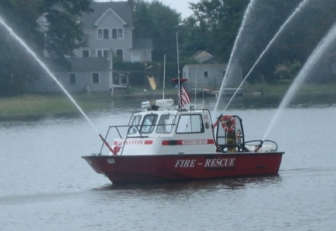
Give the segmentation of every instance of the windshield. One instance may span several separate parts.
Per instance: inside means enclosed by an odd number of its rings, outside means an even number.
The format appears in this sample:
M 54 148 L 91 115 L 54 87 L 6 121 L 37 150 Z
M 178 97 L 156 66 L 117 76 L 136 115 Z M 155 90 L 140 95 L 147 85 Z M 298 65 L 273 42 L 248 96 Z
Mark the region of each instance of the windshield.
M 138 132 L 140 127 L 140 124 L 142 116 L 140 115 L 135 115 L 133 118 L 129 128 L 128 134 L 134 134 Z
M 149 114 L 151 115 L 146 115 L 143 120 L 141 128 L 141 133 L 152 133 L 154 129 L 158 115 L 156 114 Z
M 173 114 L 162 114 L 160 117 L 158 125 L 156 131 L 158 133 L 171 133 L 173 129 L 173 124 L 174 126 L 176 116 Z

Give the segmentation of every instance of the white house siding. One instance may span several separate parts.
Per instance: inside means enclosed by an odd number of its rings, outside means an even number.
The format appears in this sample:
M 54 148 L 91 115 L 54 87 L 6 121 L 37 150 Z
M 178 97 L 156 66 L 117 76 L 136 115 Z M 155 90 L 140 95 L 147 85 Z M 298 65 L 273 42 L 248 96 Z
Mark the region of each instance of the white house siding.
M 78 93 L 85 92 L 89 89 L 92 92 L 98 92 L 107 91 L 110 89 L 106 86 L 109 86 L 109 73 L 105 72 L 100 72 L 99 84 L 92 83 L 92 77 L 90 73 L 84 72 L 70 72 L 68 73 L 57 73 L 57 79 L 68 92 L 73 92 Z M 58 93 L 62 92 L 61 88 L 52 80 L 50 76 L 41 76 L 39 80 L 34 82 L 31 88 L 34 92 L 45 93 Z M 71 73 L 76 73 L 76 84 L 70 84 L 70 80 L 69 75 Z
M 97 50 L 106 50 L 110 51 L 112 49 L 115 56 L 117 49 L 123 50 L 123 61 L 131 61 L 131 56 L 130 49 L 132 46 L 132 34 L 130 28 L 124 28 L 123 20 L 122 22 L 119 17 L 117 17 L 112 11 L 108 10 L 104 17 L 99 20 L 96 29 L 85 30 L 84 33 L 87 39 L 87 47 L 75 50 L 76 57 L 82 57 L 82 51 L 87 49 L 90 50 L 90 57 L 97 57 Z M 98 29 L 108 29 L 109 33 L 109 39 L 98 39 Z M 123 30 L 123 38 L 112 39 L 112 29 L 117 29 L 119 28 Z
M 186 65 L 183 69 L 183 77 L 187 78 L 189 83 L 189 87 L 194 88 L 204 88 L 215 89 L 219 88 L 222 82 L 223 78 L 223 74 L 226 69 L 226 65 L 224 64 L 194 64 L 192 65 Z M 207 72 L 207 77 L 204 77 L 204 72 Z
M 50 69 L 53 74 L 66 90 L 70 92 L 74 92 L 78 93 L 87 91 L 89 88 L 91 92 L 108 91 L 110 90 L 109 63 L 107 59 L 101 58 L 89 58 L 85 59 L 77 58 L 70 58 L 69 60 L 73 70 L 67 71 L 60 67 L 53 64 L 49 65 Z M 53 79 L 45 73 L 44 73 L 35 79 L 33 83 L 29 86 L 31 90 L 35 92 L 46 93 L 51 93 L 62 92 L 61 88 L 57 85 Z M 99 82 L 95 84 L 92 80 L 92 73 L 99 73 Z M 76 75 L 76 83 L 71 85 L 69 75 L 72 73 Z
M 197 88 L 220 89 L 223 79 L 227 66 L 226 64 L 193 64 L 191 65 L 185 65 L 183 68 L 183 77 L 188 79 L 189 87 L 193 88 Z M 226 87 L 237 87 L 241 83 L 242 79 L 241 67 L 236 65 L 233 69 L 233 80 L 227 83 Z M 205 72 L 207 73 L 207 77 L 205 76 Z
M 72 66 L 71 72 L 76 73 L 76 84 L 72 85 L 69 81 L 69 71 L 53 65 L 52 72 L 56 73 L 61 84 L 70 92 L 82 92 L 89 88 L 91 92 L 98 91 L 106 91 L 110 90 L 112 83 L 110 60 L 111 49 L 117 56 L 118 50 L 122 50 L 123 56 L 123 61 L 134 61 L 147 62 L 152 61 L 152 54 L 153 47 L 151 39 L 133 39 L 133 17 L 131 5 L 127 2 L 93 2 L 91 7 L 95 10 L 88 14 L 84 13 L 80 20 L 83 25 L 83 32 L 86 38 L 86 47 L 74 50 L 75 58 L 67 57 Z M 30 86 L 31 90 L 37 92 L 61 92 L 60 88 L 51 80 L 49 76 L 41 76 L 34 81 Z M 123 28 L 123 37 L 114 39 L 112 36 L 112 29 L 118 29 Z M 98 29 L 108 29 L 108 39 L 98 39 Z M 100 72 L 99 83 L 92 83 L 92 72 Z M 99 51 L 104 54 L 104 50 L 107 57 L 97 57 Z M 83 57 L 83 51 L 86 52 L 87 57 Z

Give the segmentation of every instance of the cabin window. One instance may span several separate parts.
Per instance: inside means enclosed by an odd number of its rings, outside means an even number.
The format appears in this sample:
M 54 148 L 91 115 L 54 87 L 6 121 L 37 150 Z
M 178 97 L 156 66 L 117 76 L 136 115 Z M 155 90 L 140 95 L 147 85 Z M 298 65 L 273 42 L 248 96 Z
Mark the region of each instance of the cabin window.
M 203 121 L 201 115 L 181 115 L 178 123 L 176 133 L 202 133 L 204 132 Z
M 156 122 L 158 116 L 155 114 L 149 114 L 151 115 L 146 115 L 143 120 L 141 128 L 141 133 L 146 133 L 148 134 L 153 132 Z
M 138 132 L 139 130 L 141 120 L 142 116 L 140 115 L 135 115 L 133 118 L 128 131 L 128 134 L 134 134 Z
M 176 116 L 172 114 L 164 114 L 160 116 L 160 117 L 156 131 L 156 133 L 170 133 L 172 132 L 173 126 L 175 122 L 175 118 Z

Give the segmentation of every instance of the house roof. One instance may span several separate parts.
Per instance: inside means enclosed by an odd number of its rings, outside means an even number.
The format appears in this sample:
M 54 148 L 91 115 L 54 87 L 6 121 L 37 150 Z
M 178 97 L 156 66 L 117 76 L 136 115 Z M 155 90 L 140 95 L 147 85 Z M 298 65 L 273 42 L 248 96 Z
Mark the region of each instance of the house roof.
M 202 56 L 211 56 L 211 57 L 213 56 L 209 53 L 205 51 L 197 51 L 196 53 L 191 56 L 194 58 L 196 58 Z
M 201 63 L 203 63 L 213 58 L 213 57 L 214 56 L 209 53 L 205 51 L 199 51 L 195 53 L 192 57 L 193 58 L 198 62 Z
M 100 21 L 106 16 L 109 12 L 113 14 L 121 21 L 123 25 L 126 25 L 127 23 L 114 11 L 110 8 L 108 8 L 99 18 L 94 24 L 96 26 L 98 26 Z
M 153 44 L 152 39 L 134 39 L 133 41 L 133 45 L 132 49 L 146 49 L 153 50 Z
M 96 23 L 108 12 L 112 12 L 116 14 L 120 19 L 123 23 L 125 27 L 132 28 L 133 26 L 133 17 L 132 8 L 129 2 L 94 2 L 90 5 L 94 12 L 87 13 L 83 13 L 83 14 L 80 21 L 81 21 L 83 25 L 83 29 L 95 29 L 96 27 Z

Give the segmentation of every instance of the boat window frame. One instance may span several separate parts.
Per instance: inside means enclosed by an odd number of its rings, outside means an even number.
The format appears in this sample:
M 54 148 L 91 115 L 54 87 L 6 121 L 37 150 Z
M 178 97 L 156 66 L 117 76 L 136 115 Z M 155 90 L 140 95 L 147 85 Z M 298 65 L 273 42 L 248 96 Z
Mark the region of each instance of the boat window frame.
M 150 113 L 152 114 L 148 114 L 144 115 L 140 128 L 140 134 L 151 134 L 156 126 L 156 122 L 158 118 L 158 114 L 154 113 Z M 153 119 L 147 120 L 145 120 L 149 117 L 153 117 Z M 144 124 L 149 121 L 150 123 L 148 124 Z
M 136 114 L 135 116 L 134 114 L 131 120 L 127 134 L 129 135 L 133 135 L 138 133 L 140 132 L 140 128 L 142 119 L 142 115 L 140 114 Z M 135 120 L 138 119 L 137 121 Z
M 176 127 L 176 131 L 175 129 L 176 134 L 192 134 L 199 133 L 197 134 L 203 133 L 205 132 L 204 127 L 204 122 L 202 114 L 180 114 L 178 120 Z M 200 118 L 200 122 L 201 122 L 199 127 L 200 129 L 196 131 L 191 130 L 190 132 L 185 132 L 179 131 L 180 126 L 181 122 L 181 118 L 186 116 L 190 116 L 188 117 L 197 116 Z
M 168 113 L 164 113 L 166 114 L 161 114 L 159 119 L 158 122 L 156 129 L 156 133 L 159 134 L 167 134 L 172 133 L 175 124 L 176 118 L 177 117 L 176 114 Z M 166 119 L 164 118 L 168 116 L 168 119 Z M 170 121 L 172 122 L 168 121 L 166 124 L 167 120 L 172 120 Z M 162 121 L 163 120 L 165 121 Z

